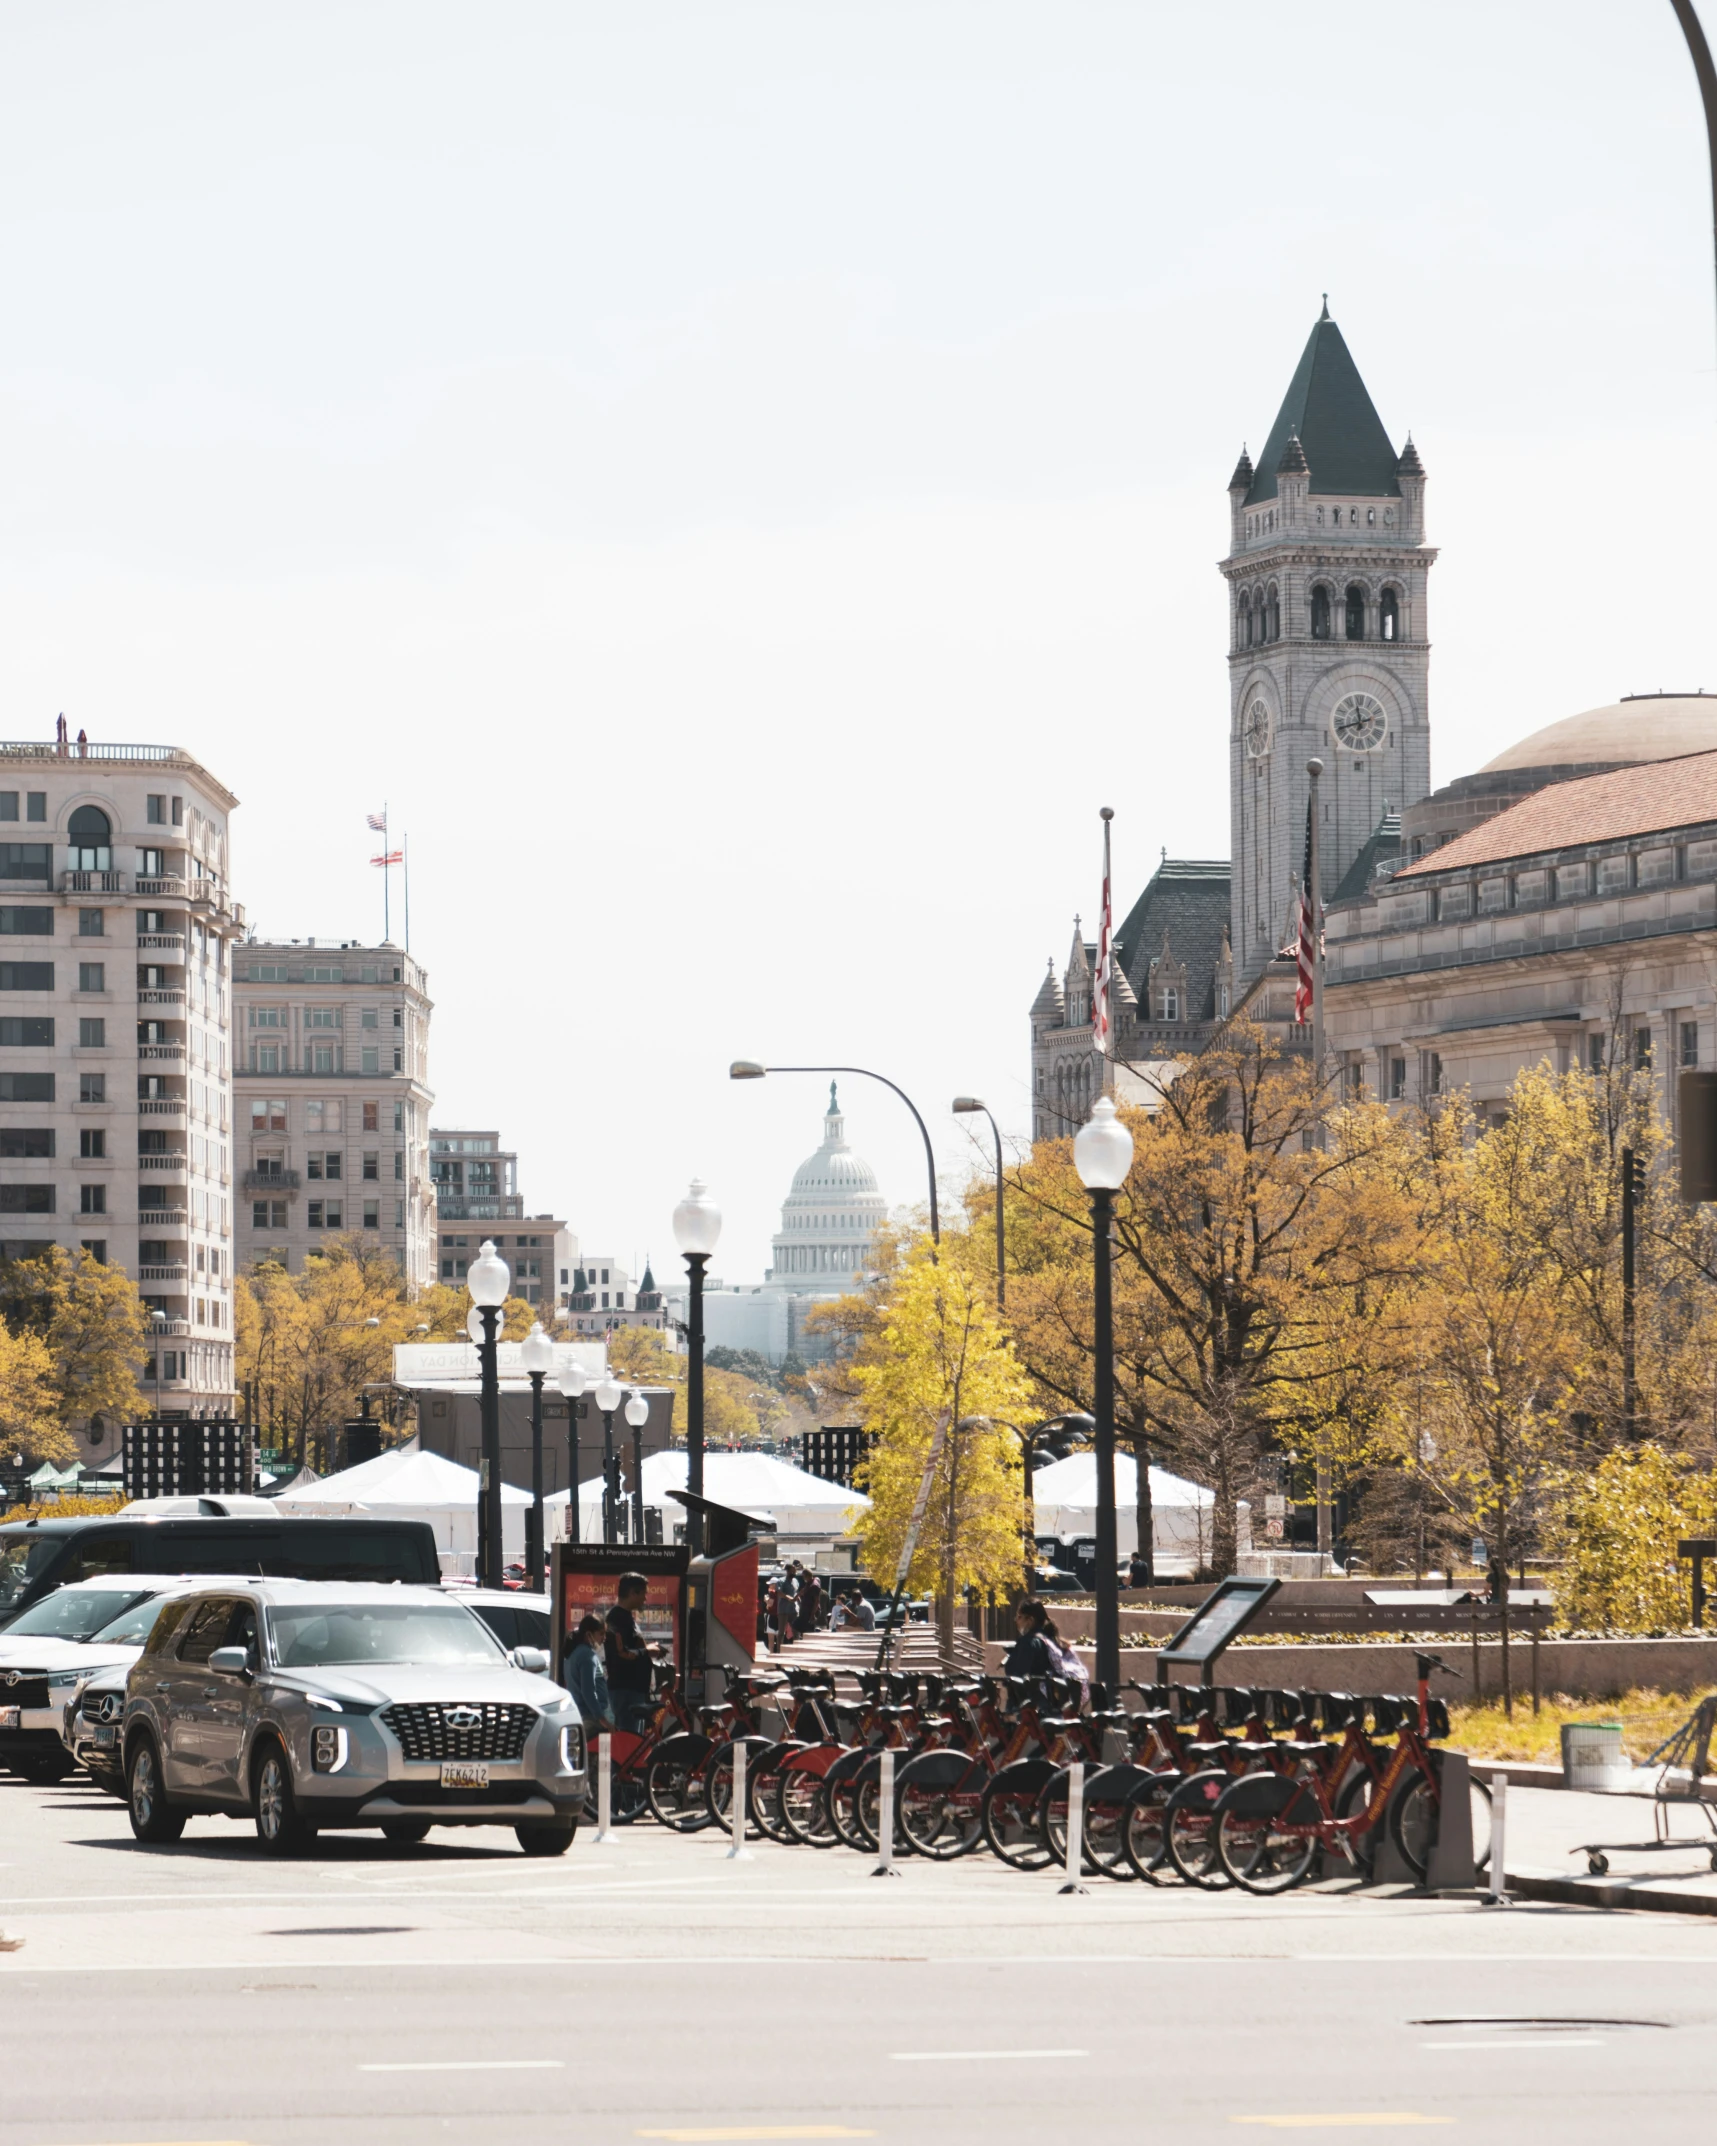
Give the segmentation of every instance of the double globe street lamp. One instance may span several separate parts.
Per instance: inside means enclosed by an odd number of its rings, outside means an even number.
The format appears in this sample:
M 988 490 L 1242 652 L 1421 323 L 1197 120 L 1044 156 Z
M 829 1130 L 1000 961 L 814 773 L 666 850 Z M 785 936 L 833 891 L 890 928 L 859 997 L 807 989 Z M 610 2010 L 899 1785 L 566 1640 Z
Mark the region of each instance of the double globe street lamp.
M 1117 1525 L 1114 1474 L 1114 1355 L 1111 1241 L 1115 1195 L 1125 1183 L 1133 1158 L 1133 1141 L 1109 1094 L 1103 1093 L 1074 1140 L 1074 1165 L 1091 1198 L 1094 1247 L 1095 1409 L 1094 1445 L 1097 1477 L 1095 1608 L 1096 1638 L 1096 1680 L 1114 1690 L 1120 1682 Z
M 687 1336 L 687 1492 L 695 1499 L 703 1498 L 705 1480 L 704 1333 L 704 1294 L 707 1264 L 719 1240 L 723 1217 L 702 1179 L 694 1178 L 687 1194 L 674 1210 L 673 1229 L 677 1247 L 685 1260 L 689 1277 Z M 699 1505 L 688 1507 L 687 1540 L 692 1556 L 702 1554 L 703 1524 Z
M 617 1539 L 617 1465 L 613 1436 L 613 1417 L 624 1397 L 624 1389 L 609 1371 L 596 1386 L 592 1397 L 603 1419 L 602 1518 L 604 1544 L 613 1544 Z
M 478 1584 L 497 1590 L 503 1578 L 503 1544 L 498 1367 L 498 1345 L 501 1315 L 510 1288 L 510 1271 L 491 1240 L 485 1240 L 466 1277 L 472 1303 L 479 1357 L 481 1450 L 478 1508 Z
M 634 1544 L 641 1543 L 646 1535 L 642 1466 L 642 1431 L 648 1419 L 649 1409 L 647 1398 L 641 1390 L 635 1388 L 625 1403 L 624 1413 L 633 1435 L 633 1484 L 631 1538 Z
M 567 1522 L 568 1540 L 575 1545 L 581 1541 L 579 1494 L 581 1460 L 580 1455 L 579 1422 L 582 1398 L 591 1382 L 589 1373 L 575 1361 L 570 1361 L 558 1372 L 557 1385 L 567 1402 L 568 1416 L 567 1447 L 569 1499 Z
M 521 1361 L 531 1381 L 531 1484 L 532 1502 L 527 1518 L 526 1561 L 530 1590 L 540 1593 L 544 1585 L 544 1507 L 543 1502 L 542 1397 L 546 1375 L 554 1365 L 554 1345 L 539 1321 L 534 1322 L 521 1347 Z

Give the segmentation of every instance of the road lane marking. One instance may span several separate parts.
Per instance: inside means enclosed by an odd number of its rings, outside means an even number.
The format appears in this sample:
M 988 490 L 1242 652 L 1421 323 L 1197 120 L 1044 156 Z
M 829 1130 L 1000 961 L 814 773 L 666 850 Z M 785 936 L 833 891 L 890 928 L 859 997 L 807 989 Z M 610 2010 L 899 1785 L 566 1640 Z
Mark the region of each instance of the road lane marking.
M 1087 2058 L 1089 2050 L 1072 2048 L 1051 2049 L 1012 2049 L 975 2051 L 891 2052 L 891 2061 L 998 2061 L 1063 2058 Z
M 1352 2112 L 1348 2113 L 1312 2114 L 1239 2115 L 1229 2118 L 1232 2123 L 1288 2128 L 1340 2127 L 1345 2128 L 1439 2125 L 1452 2123 L 1454 2118 L 1410 2112 Z
M 360 2072 L 375 2073 L 500 2071 L 515 2071 L 566 2068 L 563 2060 L 539 2059 L 518 2060 L 454 2060 L 375 2062 L 361 2064 L 356 2067 Z
M 805 2125 L 801 2126 L 742 2126 L 641 2129 L 635 2132 L 636 2137 L 688 2142 L 763 2140 L 811 2140 L 841 2138 L 869 2138 L 877 2135 L 871 2130 L 835 2125 Z

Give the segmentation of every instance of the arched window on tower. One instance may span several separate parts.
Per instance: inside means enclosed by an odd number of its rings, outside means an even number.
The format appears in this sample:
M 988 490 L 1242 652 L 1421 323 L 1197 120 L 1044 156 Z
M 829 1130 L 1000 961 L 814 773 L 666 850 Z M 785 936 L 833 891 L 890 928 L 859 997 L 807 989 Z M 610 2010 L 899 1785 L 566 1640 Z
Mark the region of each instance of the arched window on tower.
M 1277 584 L 1271 583 L 1268 590 L 1266 605 L 1267 629 L 1265 637 L 1272 642 L 1280 638 L 1280 605 L 1279 588 Z
M 1383 641 L 1390 642 L 1397 640 L 1400 632 L 1398 592 L 1393 588 L 1386 588 L 1382 594 L 1380 610 L 1380 636 Z
M 72 812 L 68 825 L 68 836 L 71 847 L 71 869 L 82 871 L 107 871 L 111 869 L 111 830 L 108 816 L 97 807 L 85 805 Z
M 1345 635 L 1348 640 L 1363 640 L 1365 636 L 1365 591 L 1359 584 L 1350 584 L 1345 591 Z
M 1331 593 L 1327 585 L 1317 584 L 1311 592 L 1311 632 L 1314 639 L 1329 639 L 1331 635 Z
M 1245 648 L 1252 645 L 1252 617 L 1250 591 L 1242 590 L 1239 597 L 1236 638 L 1238 647 Z

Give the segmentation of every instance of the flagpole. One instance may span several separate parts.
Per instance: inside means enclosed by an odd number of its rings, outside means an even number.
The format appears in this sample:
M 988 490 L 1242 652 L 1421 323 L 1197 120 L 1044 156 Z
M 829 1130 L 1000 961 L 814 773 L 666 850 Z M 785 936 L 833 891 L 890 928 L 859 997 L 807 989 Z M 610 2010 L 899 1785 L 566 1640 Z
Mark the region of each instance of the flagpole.
M 1099 809 L 1103 827 L 1102 899 L 1100 919 L 1099 978 L 1101 993 L 1101 1044 L 1103 1060 L 1101 1089 L 1105 1094 L 1113 1092 L 1113 961 L 1111 878 L 1111 824 L 1114 816 L 1112 808 L 1104 807 Z
M 390 854 L 389 807 L 384 800 L 383 822 L 384 918 L 384 944 L 391 938 L 391 908 L 390 904 L 391 866 L 388 860 Z
M 409 835 L 402 837 L 402 867 L 404 918 L 404 949 L 409 954 L 410 944 L 409 901 Z

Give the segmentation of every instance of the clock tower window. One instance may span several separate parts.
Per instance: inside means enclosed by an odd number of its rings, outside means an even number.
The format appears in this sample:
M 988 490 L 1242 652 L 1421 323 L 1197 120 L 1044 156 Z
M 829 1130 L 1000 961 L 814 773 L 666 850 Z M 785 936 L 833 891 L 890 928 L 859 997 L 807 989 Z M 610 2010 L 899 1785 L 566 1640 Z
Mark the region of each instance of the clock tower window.
M 1331 636 L 1331 593 L 1327 585 L 1319 584 L 1311 591 L 1311 632 L 1314 639 L 1328 640 Z
M 1365 639 L 1365 592 L 1362 586 L 1350 583 L 1345 592 L 1345 637 L 1351 641 Z
M 1397 592 L 1392 588 L 1386 588 L 1382 594 L 1380 610 L 1380 638 L 1387 643 L 1399 639 L 1399 600 Z

